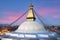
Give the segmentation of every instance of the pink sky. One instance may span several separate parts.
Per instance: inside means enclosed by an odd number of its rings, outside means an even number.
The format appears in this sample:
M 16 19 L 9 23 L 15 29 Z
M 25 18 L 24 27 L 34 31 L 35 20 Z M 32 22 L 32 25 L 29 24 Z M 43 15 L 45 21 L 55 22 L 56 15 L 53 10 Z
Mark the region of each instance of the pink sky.
M 38 13 L 42 16 L 48 16 L 48 15 L 54 18 L 60 18 L 60 9 L 49 9 L 45 8 L 47 9 L 42 9 L 38 10 Z M 59 12 L 59 13 L 58 14 L 58 12 Z
M 11 23 L 15 20 L 20 16 L 23 15 L 19 12 L 2 12 L 7 15 L 8 16 L 6 16 L 2 19 L 0 19 L 0 23 Z M 48 15 L 52 17 L 53 18 L 60 18 L 60 15 L 58 13 L 57 15 L 53 13 L 58 12 L 60 12 L 60 9 L 51 9 L 45 8 L 47 9 L 42 9 L 38 10 L 38 13 L 42 16 L 48 16 Z M 22 20 L 23 20 L 23 19 L 22 18 Z

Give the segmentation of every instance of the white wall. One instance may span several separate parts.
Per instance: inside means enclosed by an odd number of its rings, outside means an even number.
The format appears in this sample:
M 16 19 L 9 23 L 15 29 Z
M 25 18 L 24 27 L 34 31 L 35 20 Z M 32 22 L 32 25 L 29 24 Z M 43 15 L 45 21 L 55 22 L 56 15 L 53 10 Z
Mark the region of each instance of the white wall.
M 5 38 L 0 39 L 3 40 L 12 40 L 14 39 Z

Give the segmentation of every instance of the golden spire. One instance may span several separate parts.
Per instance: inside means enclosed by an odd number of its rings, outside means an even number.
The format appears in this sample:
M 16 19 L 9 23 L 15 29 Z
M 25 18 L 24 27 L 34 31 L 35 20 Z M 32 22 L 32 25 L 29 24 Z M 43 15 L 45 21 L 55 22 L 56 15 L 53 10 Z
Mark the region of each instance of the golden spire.
M 33 6 L 34 5 L 30 4 L 29 13 L 28 11 L 27 20 L 29 20 L 34 21 L 35 19 L 35 18 L 33 10 Z

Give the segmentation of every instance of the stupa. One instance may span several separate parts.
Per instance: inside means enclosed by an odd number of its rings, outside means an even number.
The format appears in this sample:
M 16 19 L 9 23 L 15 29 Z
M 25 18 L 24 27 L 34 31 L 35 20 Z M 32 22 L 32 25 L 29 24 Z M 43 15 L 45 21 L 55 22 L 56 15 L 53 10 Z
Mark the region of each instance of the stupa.
M 36 18 L 33 11 L 33 5 L 31 3 L 30 6 L 28 14 L 26 19 L 28 19 L 26 21 L 21 24 L 17 30 L 18 31 L 30 32 L 31 30 L 31 32 L 34 31 L 45 31 L 45 30 L 43 26 L 43 25 L 40 24 L 36 22 L 35 21 Z
M 16 31 L 4 34 L 3 37 L 0 38 L 3 40 L 7 40 L 5 39 L 10 40 L 55 40 L 55 36 L 53 36 L 57 34 L 50 32 L 49 32 L 45 30 L 44 26 L 40 24 L 37 22 L 35 22 L 36 17 L 35 16 L 33 10 L 33 5 L 31 3 L 30 6 L 28 14 L 26 19 L 28 19 L 20 25 Z

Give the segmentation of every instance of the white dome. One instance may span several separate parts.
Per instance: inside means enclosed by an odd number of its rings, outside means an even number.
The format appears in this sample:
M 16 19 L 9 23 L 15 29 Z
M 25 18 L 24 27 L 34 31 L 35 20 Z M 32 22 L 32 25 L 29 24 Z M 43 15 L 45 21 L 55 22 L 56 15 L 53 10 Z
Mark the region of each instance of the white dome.
M 27 22 L 23 22 L 19 27 L 17 30 L 18 31 L 44 31 L 45 30 L 43 26 L 34 21 L 25 21 Z

